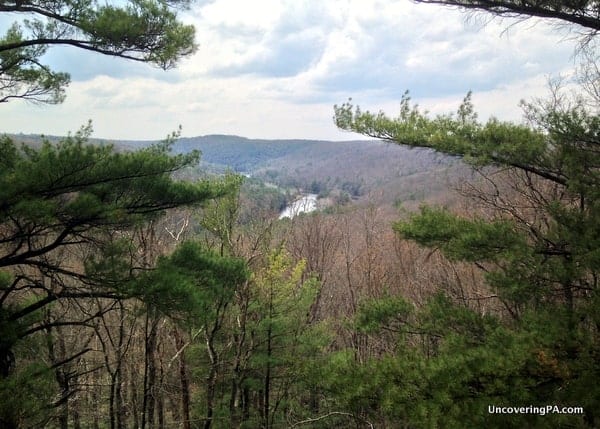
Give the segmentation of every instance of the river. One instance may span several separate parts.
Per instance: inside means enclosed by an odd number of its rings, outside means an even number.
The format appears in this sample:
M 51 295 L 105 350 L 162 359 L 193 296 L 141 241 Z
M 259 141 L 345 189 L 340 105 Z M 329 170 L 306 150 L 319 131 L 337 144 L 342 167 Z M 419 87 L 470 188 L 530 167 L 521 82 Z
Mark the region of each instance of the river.
M 313 211 L 317 209 L 317 194 L 307 194 L 302 197 L 296 200 L 285 208 L 280 214 L 279 219 L 288 218 L 292 218 L 297 215 L 301 213 L 308 213 Z

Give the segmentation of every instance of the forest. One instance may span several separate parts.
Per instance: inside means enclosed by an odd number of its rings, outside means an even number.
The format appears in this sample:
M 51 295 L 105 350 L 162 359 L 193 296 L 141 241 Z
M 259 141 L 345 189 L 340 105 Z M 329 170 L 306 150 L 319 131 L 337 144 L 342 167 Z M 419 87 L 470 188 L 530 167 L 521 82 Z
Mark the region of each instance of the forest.
M 576 27 L 579 39 L 576 91 L 551 81 L 548 98 L 522 102 L 523 123 L 479 119 L 470 92 L 453 113 L 434 115 L 422 110 L 406 92 L 397 117 L 360 109 L 352 100 L 332 107 L 336 127 L 382 141 L 329 142 L 253 140 L 216 135 L 201 148 L 175 133 L 156 143 L 94 141 L 90 124 L 65 137 L 0 136 L 0 429 L 387 428 L 592 428 L 600 426 L 600 158 L 600 60 L 595 39 L 600 28 L 600 2 L 416 0 L 504 16 L 542 17 Z M 169 69 L 196 50 L 193 27 L 178 21 L 176 11 L 189 5 L 186 0 L 150 0 L 101 5 L 90 1 L 0 1 L 0 14 L 26 13 L 37 18 L 14 24 L 0 40 L 0 103 L 31 101 L 47 105 L 63 102 L 70 75 L 44 67 L 40 59 L 48 47 L 60 44 Z M 297 192 L 314 192 L 329 200 L 328 208 L 282 220 L 277 215 Z

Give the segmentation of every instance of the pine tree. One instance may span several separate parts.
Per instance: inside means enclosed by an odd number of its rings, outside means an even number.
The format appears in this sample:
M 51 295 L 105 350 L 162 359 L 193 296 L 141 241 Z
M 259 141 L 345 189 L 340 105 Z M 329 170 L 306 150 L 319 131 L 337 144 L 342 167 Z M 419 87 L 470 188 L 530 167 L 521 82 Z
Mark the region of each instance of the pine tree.
M 164 69 L 173 68 L 179 59 L 194 52 L 196 47 L 194 40 L 194 26 L 185 25 L 177 19 L 177 10 L 189 7 L 189 0 L 136 0 L 102 4 L 89 0 L 78 1 L 66 0 L 48 2 L 40 0 L 14 0 L 0 2 L 0 14 L 20 18 L 8 28 L 5 35 L 0 37 L 0 104 L 17 98 L 39 103 L 59 103 L 64 100 L 66 87 L 71 79 L 68 73 L 55 71 L 41 62 L 42 58 L 49 48 L 57 46 L 69 46 L 100 54 L 153 64 Z
M 475 194 L 493 214 L 492 218 L 460 217 L 443 208 L 424 207 L 409 219 L 397 222 L 394 227 L 401 237 L 440 251 L 451 260 L 472 262 L 484 272 L 487 283 L 506 309 L 506 313 L 482 316 L 439 295 L 415 315 L 419 328 L 439 338 L 439 347 L 422 369 L 426 382 L 422 386 L 423 426 L 463 427 L 466 420 L 478 426 L 487 418 L 486 427 L 555 427 L 565 423 L 594 428 L 598 423 L 599 390 L 594 382 L 600 373 L 599 356 L 600 311 L 597 282 L 600 266 L 600 118 L 579 99 L 568 102 L 555 96 L 551 101 L 523 105 L 529 124 L 517 124 L 491 119 L 482 124 L 478 119 L 468 94 L 456 113 L 432 117 L 412 104 L 407 94 L 403 99 L 399 116 L 392 119 L 382 113 L 364 112 L 348 103 L 335 107 L 335 121 L 340 128 L 408 146 L 430 148 L 445 154 L 460 157 L 484 175 L 491 188 Z M 536 405 L 583 406 L 586 414 L 575 416 L 553 415 L 543 419 L 525 415 L 507 417 L 487 415 L 486 405 Z M 498 177 L 504 177 L 510 186 L 502 187 Z
M 2 137 L 0 145 L 0 396 L 4 399 L 19 396 L 12 388 L 25 374 L 43 376 L 47 373 L 40 369 L 38 357 L 24 358 L 23 350 L 34 349 L 42 334 L 56 327 L 72 325 L 87 326 L 100 314 L 77 313 L 83 318 L 74 320 L 67 315 L 60 318 L 47 318 L 48 311 L 61 303 L 80 303 L 96 298 L 119 300 L 135 297 L 159 304 L 164 308 L 176 308 L 193 301 L 186 300 L 186 292 L 175 285 L 156 290 L 134 280 L 152 265 L 138 265 L 136 247 L 130 233 L 133 229 L 157 219 L 168 209 L 185 206 L 196 206 L 223 193 L 225 188 L 215 181 L 185 182 L 173 180 L 172 173 L 197 163 L 199 154 L 171 156 L 169 152 L 170 140 L 136 152 L 118 152 L 112 146 L 88 144 L 89 127 L 55 145 L 45 141 L 39 148 L 19 146 L 9 137 Z M 28 410 L 19 406 L 7 414 L 0 414 L 0 427 L 11 429 L 19 426 L 18 410 Z M 89 350 L 72 350 L 62 363 L 68 363 Z M 32 361 L 37 370 L 23 366 Z

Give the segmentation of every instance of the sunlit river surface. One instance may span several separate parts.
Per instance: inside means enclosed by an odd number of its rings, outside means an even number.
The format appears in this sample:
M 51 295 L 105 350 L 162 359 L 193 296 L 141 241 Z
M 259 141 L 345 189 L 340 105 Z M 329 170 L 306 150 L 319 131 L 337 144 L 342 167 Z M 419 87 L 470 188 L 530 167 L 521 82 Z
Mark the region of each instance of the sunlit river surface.
M 307 213 L 316 210 L 317 206 L 317 194 L 306 194 L 306 195 L 298 199 L 285 208 L 280 214 L 279 219 L 288 218 L 292 218 L 297 215 L 301 213 Z

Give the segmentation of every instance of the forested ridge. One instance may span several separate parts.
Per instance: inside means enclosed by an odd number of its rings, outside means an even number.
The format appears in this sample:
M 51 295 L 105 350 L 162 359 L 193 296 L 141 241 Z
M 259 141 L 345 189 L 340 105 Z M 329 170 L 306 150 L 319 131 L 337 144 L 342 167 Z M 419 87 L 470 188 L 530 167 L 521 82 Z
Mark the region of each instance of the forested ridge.
M 522 102 L 524 121 L 479 120 L 470 92 L 454 113 L 433 115 L 420 108 L 406 92 L 397 117 L 363 110 L 351 101 L 333 107 L 336 127 L 387 142 L 357 141 L 340 143 L 293 140 L 285 143 L 213 135 L 202 150 L 218 167 L 203 164 L 196 144 L 208 138 L 180 139 L 178 132 L 151 144 L 93 141 L 91 124 L 66 137 L 42 138 L 13 135 L 0 136 L 0 429 L 335 428 L 594 428 L 600 426 L 600 300 L 598 286 L 600 263 L 600 103 L 597 44 L 599 2 L 421 0 L 506 16 L 543 17 L 579 26 L 577 91 L 551 83 L 548 98 Z M 176 15 L 189 2 L 152 0 L 100 5 L 85 1 L 29 1 L 1 2 L 0 13 L 28 14 L 30 20 L 14 24 L 0 40 L 0 103 L 23 99 L 40 103 L 61 103 L 70 77 L 41 64 L 45 50 L 59 44 L 169 68 L 196 50 L 193 27 L 182 24 Z M 329 201 L 325 209 L 287 219 L 278 219 L 279 210 L 298 192 L 312 192 Z M 392 170 L 397 155 L 405 163 Z

